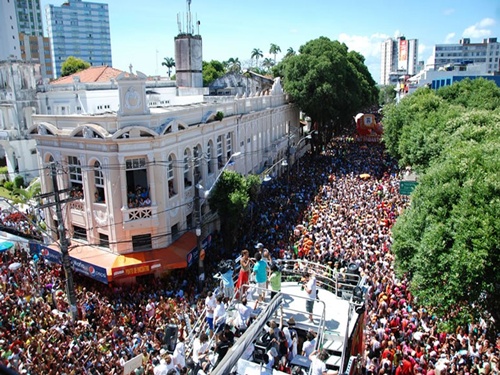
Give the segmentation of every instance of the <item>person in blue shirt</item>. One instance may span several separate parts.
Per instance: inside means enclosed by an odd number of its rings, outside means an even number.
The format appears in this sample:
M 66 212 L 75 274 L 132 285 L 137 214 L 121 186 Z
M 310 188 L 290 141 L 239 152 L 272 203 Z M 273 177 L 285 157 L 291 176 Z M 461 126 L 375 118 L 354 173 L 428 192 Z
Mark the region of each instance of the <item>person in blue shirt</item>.
M 253 271 L 255 275 L 255 280 L 259 289 L 259 299 L 264 300 L 266 292 L 267 274 L 267 263 L 263 260 L 260 252 L 255 253 L 255 264 L 253 268 Z

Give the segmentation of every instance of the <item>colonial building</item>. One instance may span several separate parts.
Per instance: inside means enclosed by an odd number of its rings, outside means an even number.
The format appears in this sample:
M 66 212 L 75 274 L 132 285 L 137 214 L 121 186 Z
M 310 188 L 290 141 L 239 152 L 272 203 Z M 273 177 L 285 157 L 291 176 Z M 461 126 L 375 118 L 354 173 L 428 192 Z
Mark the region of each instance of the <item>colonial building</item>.
M 195 225 L 195 185 L 209 189 L 224 168 L 230 168 L 242 174 L 259 173 L 288 154 L 291 136 L 299 130 L 299 110 L 283 91 L 280 80 L 276 79 L 271 89 L 239 97 L 225 98 L 193 104 L 158 107 L 148 106 L 146 77 L 141 74 L 124 73 L 115 78 L 118 92 L 119 104 L 116 112 L 96 114 L 36 115 L 30 133 L 37 143 L 43 191 L 48 193 L 56 190 L 72 188 L 77 199 L 66 206 L 63 217 L 71 242 L 70 253 L 80 264 L 90 267 L 102 282 L 104 272 L 107 281 L 189 265 L 197 256 Z M 209 211 L 206 202 L 201 201 L 204 220 L 202 239 L 208 238 L 216 224 L 208 219 Z M 47 209 L 47 228 L 57 228 L 58 224 L 54 209 Z M 58 165 L 56 178 L 57 186 L 53 186 L 50 165 L 55 161 Z M 228 167 L 226 162 L 231 158 L 234 163 Z M 51 239 L 56 239 L 56 232 L 51 232 Z M 218 113 L 222 120 L 214 120 Z

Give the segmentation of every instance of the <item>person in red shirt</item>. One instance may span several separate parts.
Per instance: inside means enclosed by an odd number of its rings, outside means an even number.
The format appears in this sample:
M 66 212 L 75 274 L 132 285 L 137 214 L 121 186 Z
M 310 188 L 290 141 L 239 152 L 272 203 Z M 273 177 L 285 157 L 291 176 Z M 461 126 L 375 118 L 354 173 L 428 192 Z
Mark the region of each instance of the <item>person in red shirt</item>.
M 409 359 L 407 354 L 403 354 L 403 360 L 401 361 L 399 366 L 397 367 L 395 375 L 413 375 L 413 368 L 412 364 Z

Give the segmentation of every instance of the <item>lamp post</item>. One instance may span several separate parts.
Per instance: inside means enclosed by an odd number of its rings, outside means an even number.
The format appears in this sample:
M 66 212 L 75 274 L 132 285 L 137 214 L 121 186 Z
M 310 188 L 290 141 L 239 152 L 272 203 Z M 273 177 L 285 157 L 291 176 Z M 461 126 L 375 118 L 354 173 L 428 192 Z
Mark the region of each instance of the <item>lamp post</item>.
M 272 178 L 270 175 L 270 174 L 275 167 L 279 164 L 283 167 L 284 167 L 288 166 L 287 157 L 281 159 L 276 162 L 271 166 L 265 170 L 260 174 L 262 181 L 266 182 L 271 180 Z
M 203 230 L 203 216 L 201 210 L 202 205 L 208 198 L 213 188 L 217 183 L 223 173 L 229 165 L 232 160 L 242 154 L 240 152 L 236 152 L 231 155 L 228 159 L 226 163 L 223 167 L 219 172 L 214 181 L 212 185 L 208 190 L 204 190 L 204 188 L 200 183 L 195 184 L 195 209 L 197 213 L 197 223 L 195 232 L 197 237 L 198 259 L 198 276 L 199 288 L 201 288 L 203 284 L 205 276 L 204 273 L 204 249 L 202 249 L 202 240 L 201 238 Z
M 312 135 L 314 132 L 311 133 L 303 137 L 297 142 L 296 147 L 295 155 L 297 155 L 299 146 L 302 142 L 306 140 L 310 140 L 312 139 Z M 296 162 L 297 168 L 297 173 L 299 170 L 299 158 L 297 158 Z

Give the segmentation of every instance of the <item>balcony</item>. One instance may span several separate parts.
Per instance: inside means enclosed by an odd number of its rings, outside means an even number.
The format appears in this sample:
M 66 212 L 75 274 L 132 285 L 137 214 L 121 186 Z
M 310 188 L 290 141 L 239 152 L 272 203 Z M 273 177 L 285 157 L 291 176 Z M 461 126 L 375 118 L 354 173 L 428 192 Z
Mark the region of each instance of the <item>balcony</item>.
M 157 207 L 155 206 L 144 206 L 146 207 L 122 208 L 123 216 L 123 229 L 128 230 L 138 228 L 143 228 L 149 226 L 158 226 Z

